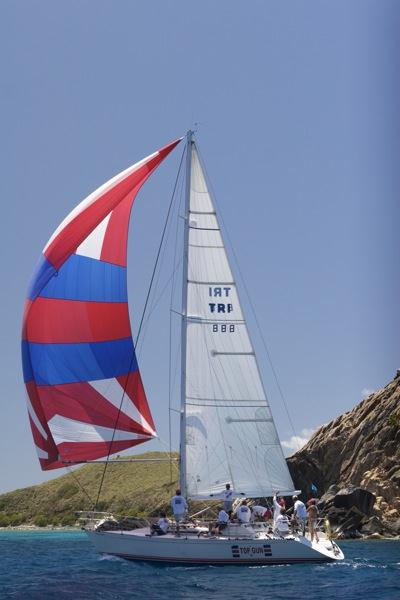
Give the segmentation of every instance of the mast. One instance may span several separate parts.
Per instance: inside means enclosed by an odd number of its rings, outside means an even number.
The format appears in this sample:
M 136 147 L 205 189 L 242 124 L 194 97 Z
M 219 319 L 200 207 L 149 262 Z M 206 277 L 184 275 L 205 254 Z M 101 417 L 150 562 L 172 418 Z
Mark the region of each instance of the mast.
M 193 131 L 189 130 L 186 136 L 187 146 L 186 153 L 186 178 L 185 201 L 184 224 L 183 272 L 182 289 L 181 331 L 181 407 L 180 430 L 180 487 L 183 495 L 186 497 L 187 492 L 186 471 L 186 356 L 187 334 L 187 302 L 188 280 L 188 251 L 189 229 L 190 198 L 191 180 L 192 144 Z

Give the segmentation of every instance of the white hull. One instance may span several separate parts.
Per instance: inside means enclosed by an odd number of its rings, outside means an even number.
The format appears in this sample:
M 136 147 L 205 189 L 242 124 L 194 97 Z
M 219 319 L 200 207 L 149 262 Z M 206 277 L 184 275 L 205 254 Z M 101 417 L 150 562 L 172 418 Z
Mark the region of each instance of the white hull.
M 338 546 L 325 538 L 318 543 L 312 543 L 307 539 L 301 536 L 297 537 L 292 536 L 286 539 L 257 534 L 257 538 L 251 537 L 243 538 L 222 536 L 218 537 L 197 537 L 197 535 L 183 534 L 179 537 L 173 534 L 168 534 L 164 536 L 150 536 L 148 528 L 131 531 L 86 531 L 87 535 L 99 553 L 117 556 L 131 560 L 199 564 L 246 564 L 257 565 L 317 562 L 326 562 L 343 559 L 344 557 Z

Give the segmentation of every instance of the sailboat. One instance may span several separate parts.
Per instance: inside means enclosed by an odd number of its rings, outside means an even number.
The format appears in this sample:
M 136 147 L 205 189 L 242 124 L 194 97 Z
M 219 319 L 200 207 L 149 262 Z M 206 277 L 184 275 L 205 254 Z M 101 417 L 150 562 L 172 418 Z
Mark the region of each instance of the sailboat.
M 45 247 L 30 286 L 23 319 L 22 357 L 31 429 L 41 467 L 46 470 L 99 460 L 155 438 L 157 434 L 140 374 L 130 325 L 127 298 L 127 240 L 131 210 L 139 189 L 157 167 L 184 138 L 180 138 L 122 172 L 93 192 L 68 215 L 56 230 Z M 242 309 L 215 207 L 193 133 L 186 134 L 186 166 L 181 323 L 180 487 L 184 496 L 196 500 L 219 499 L 228 481 L 232 485 L 234 498 L 250 499 L 293 494 L 295 490 L 281 447 Z M 137 560 L 216 564 L 267 564 L 343 560 L 343 554 L 335 542 L 322 534 L 317 543 L 298 533 L 283 537 L 260 523 L 242 524 L 233 521 L 219 536 L 191 526 L 159 536 L 151 535 L 149 528 L 103 530 L 89 526 L 86 533 L 99 552 Z

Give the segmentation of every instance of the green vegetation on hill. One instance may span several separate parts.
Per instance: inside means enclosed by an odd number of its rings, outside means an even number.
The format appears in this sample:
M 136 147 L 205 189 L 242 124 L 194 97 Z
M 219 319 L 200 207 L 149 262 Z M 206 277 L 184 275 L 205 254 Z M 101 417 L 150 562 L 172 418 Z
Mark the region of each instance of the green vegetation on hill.
M 25 524 L 65 526 L 74 524 L 76 520 L 75 511 L 92 509 L 97 496 L 104 467 L 104 464 L 88 464 L 74 471 L 74 474 L 68 473 L 42 484 L 17 490 L 0 495 L 0 527 L 21 525 Z M 146 462 L 110 464 L 107 469 L 97 509 L 119 515 L 150 516 L 167 507 L 177 485 L 178 472 L 177 468 L 178 464 L 175 460 L 172 464 L 172 476 L 169 462 Z M 133 458 L 167 458 L 169 454 L 160 452 L 149 452 Z

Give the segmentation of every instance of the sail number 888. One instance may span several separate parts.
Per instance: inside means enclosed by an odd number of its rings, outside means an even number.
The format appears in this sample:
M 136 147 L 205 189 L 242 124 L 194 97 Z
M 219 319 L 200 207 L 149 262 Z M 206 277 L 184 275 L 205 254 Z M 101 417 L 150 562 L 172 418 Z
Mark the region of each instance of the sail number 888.
M 212 329 L 213 332 L 217 332 L 226 333 L 226 332 L 233 333 L 235 330 L 235 325 L 233 324 L 228 324 L 230 325 L 224 324 L 213 324 Z

